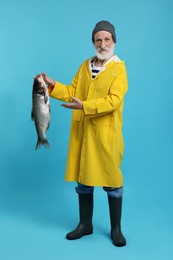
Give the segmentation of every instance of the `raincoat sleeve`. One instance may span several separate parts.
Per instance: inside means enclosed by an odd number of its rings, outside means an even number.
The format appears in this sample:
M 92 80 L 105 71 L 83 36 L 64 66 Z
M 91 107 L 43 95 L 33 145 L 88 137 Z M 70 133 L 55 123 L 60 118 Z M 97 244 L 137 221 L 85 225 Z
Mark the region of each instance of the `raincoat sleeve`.
M 77 73 L 73 79 L 71 85 L 68 86 L 68 85 L 55 81 L 55 85 L 54 87 L 48 86 L 49 95 L 53 98 L 67 102 L 72 102 L 72 101 L 71 97 L 76 95 L 75 94 L 77 84 L 78 76 L 79 72 L 77 72 Z
M 114 111 L 118 109 L 121 105 L 124 99 L 124 96 L 128 88 L 127 77 L 125 65 L 123 65 L 117 72 L 111 85 L 109 91 L 108 95 L 107 95 L 102 98 L 97 98 L 84 101 L 83 102 L 83 108 L 85 116 L 100 116 Z

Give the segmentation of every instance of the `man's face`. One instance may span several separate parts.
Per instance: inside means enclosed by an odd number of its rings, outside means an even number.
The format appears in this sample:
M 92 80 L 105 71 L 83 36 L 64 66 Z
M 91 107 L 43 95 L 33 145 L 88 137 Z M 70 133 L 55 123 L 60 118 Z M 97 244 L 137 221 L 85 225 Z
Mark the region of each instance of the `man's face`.
M 115 44 L 113 40 L 112 35 L 110 32 L 106 31 L 98 31 L 94 36 L 94 48 L 95 46 L 96 55 L 99 59 L 103 60 L 108 59 L 113 55 L 114 51 Z

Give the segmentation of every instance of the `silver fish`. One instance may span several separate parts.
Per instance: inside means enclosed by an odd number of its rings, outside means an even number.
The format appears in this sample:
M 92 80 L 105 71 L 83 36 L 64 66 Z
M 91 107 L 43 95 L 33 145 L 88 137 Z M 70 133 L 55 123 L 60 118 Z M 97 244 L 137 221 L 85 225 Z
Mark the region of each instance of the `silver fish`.
M 51 147 L 50 146 L 48 141 L 46 137 L 46 132 L 49 127 L 50 123 L 50 104 L 48 90 L 46 86 L 46 84 L 42 76 L 42 75 L 39 74 L 34 77 L 33 89 L 32 94 L 32 108 L 31 117 L 35 124 L 36 132 L 37 132 L 38 140 L 35 149 L 37 149 L 42 145 L 43 145 L 47 148 Z

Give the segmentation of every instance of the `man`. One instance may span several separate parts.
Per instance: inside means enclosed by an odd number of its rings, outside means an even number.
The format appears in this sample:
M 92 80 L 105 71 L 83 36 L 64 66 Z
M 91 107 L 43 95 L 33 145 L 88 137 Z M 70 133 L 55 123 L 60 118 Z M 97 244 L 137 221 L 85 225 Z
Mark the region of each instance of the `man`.
M 121 220 L 123 187 L 123 178 L 120 168 L 124 147 L 122 132 L 122 113 L 124 100 L 124 96 L 128 88 L 126 70 L 124 63 L 114 53 L 114 49 L 116 42 L 115 28 L 109 21 L 99 21 L 96 25 L 92 33 L 92 39 L 95 49 L 96 55 L 82 63 L 70 86 L 55 81 L 50 78 L 44 73 L 42 74 L 46 82 L 49 86 L 48 88 L 51 97 L 68 102 L 61 105 L 67 108 L 73 109 L 71 130 L 68 157 L 66 171 L 66 180 L 77 182 L 76 192 L 78 193 L 79 205 L 79 224 L 74 230 L 66 235 L 66 238 L 70 240 L 77 239 L 93 233 L 92 217 L 93 213 L 93 196 L 94 186 L 101 186 L 107 192 L 108 198 L 110 216 L 111 232 L 111 237 L 113 244 L 120 247 L 126 245 L 126 240 L 121 231 Z

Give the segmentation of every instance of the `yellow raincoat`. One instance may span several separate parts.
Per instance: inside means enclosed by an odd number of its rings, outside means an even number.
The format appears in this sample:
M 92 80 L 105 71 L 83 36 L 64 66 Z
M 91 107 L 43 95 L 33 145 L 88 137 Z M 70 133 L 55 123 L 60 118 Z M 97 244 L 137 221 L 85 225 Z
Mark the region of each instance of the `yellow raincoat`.
M 57 82 L 56 81 L 54 89 L 49 88 L 50 96 L 54 98 L 68 102 L 71 102 L 71 96 L 74 96 L 83 102 L 83 110 L 73 110 L 68 154 L 65 181 L 76 181 L 83 184 L 91 186 L 122 187 L 123 183 L 123 178 L 120 168 L 124 147 L 122 132 L 122 113 L 124 100 L 124 96 L 128 88 L 126 70 L 124 62 L 119 60 L 117 56 L 115 55 L 107 62 L 103 68 L 93 80 L 92 78 L 90 64 L 90 59 L 87 60 L 81 65 L 70 86 Z

